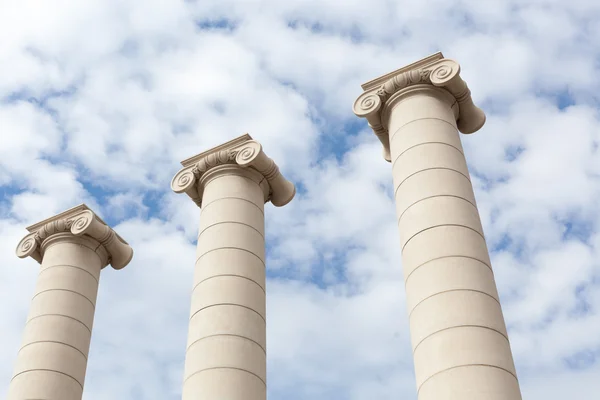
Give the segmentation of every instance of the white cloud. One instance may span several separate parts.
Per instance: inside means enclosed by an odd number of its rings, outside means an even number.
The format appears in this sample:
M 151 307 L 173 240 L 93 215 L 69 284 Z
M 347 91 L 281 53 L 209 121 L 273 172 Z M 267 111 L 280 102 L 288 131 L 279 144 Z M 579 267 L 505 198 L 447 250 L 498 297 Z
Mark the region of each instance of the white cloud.
M 179 161 L 247 131 L 302 189 L 292 204 L 280 209 L 266 206 L 269 249 L 268 284 L 270 398 L 353 399 L 416 398 L 389 166 L 381 157 L 380 143 L 351 112 L 351 105 L 360 92 L 359 84 L 439 50 L 460 62 L 476 102 L 486 107 L 488 122 L 482 131 L 463 138 L 489 248 L 497 249 L 492 258 L 524 395 L 529 399 L 593 398 L 598 389 L 598 362 L 569 367 L 578 356 L 600 349 L 600 221 L 597 210 L 600 187 L 598 88 L 600 5 L 586 0 L 472 1 L 373 2 L 255 1 L 147 2 L 76 2 L 65 0 L 48 4 L 24 1 L 0 7 L 0 80 L 0 265 L 0 318 L 4 323 L 0 336 L 0 397 L 7 389 L 36 277 L 36 262 L 17 260 L 13 252 L 27 225 L 84 201 L 107 218 L 123 221 L 116 229 L 135 247 L 134 262 L 123 271 L 103 271 L 86 385 L 86 398 L 179 399 L 199 209 L 183 195 L 171 194 L 168 187 Z M 327 143 L 343 143 L 344 154 L 326 152 Z M 213 27 L 202 31 L 197 23 L 210 21 Z M 574 105 L 560 111 L 557 99 Z

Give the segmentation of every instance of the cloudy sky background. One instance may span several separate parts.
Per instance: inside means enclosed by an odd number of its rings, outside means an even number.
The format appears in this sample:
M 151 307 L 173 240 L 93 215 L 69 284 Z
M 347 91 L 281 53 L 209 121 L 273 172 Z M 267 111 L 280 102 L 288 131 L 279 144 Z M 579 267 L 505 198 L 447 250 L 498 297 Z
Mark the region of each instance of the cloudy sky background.
M 85 201 L 133 245 L 134 260 L 124 271 L 103 270 L 84 396 L 86 400 L 126 399 L 175 400 L 180 398 L 199 209 L 187 197 L 170 192 L 169 183 L 183 159 L 249 131 L 298 187 L 298 197 L 285 208 L 266 207 L 268 242 L 268 328 L 269 398 L 325 400 L 416 399 L 398 237 L 391 194 L 391 166 L 382 160 L 380 142 L 350 110 L 360 84 L 438 51 L 459 62 L 476 102 L 488 115 L 487 125 L 473 136 L 462 136 L 498 284 L 525 400 L 596 399 L 600 389 L 600 162 L 598 147 L 600 136 L 600 3 L 593 0 L 460 0 L 232 1 L 65 1 L 0 1 L 0 398 L 6 395 L 37 275 L 36 261 L 17 259 L 13 252 L 28 225 Z

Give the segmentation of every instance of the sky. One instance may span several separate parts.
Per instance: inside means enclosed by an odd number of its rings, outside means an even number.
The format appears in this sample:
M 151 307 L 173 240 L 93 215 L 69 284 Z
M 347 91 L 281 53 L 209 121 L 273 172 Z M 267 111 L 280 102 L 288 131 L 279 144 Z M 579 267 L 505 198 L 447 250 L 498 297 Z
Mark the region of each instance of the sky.
M 173 400 L 180 398 L 199 209 L 185 196 L 171 192 L 170 183 L 182 160 L 248 131 L 299 189 L 296 198 L 282 209 L 266 204 L 267 255 L 268 399 L 355 400 L 416 399 L 399 241 L 392 195 L 391 166 L 381 158 L 381 145 L 364 120 L 352 115 L 352 103 L 361 94 L 360 84 L 439 51 L 459 62 L 475 102 L 487 113 L 487 124 L 474 135 L 461 135 L 491 256 L 524 400 L 596 399 L 600 388 L 600 162 L 598 151 L 600 136 L 600 2 L 593 0 L 430 0 L 412 1 L 220 0 L 184 1 L 64 0 L 0 2 L 0 397 L 6 396 L 39 267 L 33 259 L 19 260 L 13 251 L 30 225 L 84 201 L 134 247 L 134 260 L 124 269 L 102 271 L 86 380 L 84 399 Z

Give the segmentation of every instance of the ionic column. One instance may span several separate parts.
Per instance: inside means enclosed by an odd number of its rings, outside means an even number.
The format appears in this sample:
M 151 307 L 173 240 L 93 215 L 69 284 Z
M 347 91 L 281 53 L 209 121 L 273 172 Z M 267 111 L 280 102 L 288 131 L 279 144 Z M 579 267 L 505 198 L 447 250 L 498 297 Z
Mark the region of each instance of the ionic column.
M 17 255 L 21 258 L 30 256 L 40 263 L 41 267 L 24 333 L 23 343 L 17 357 L 15 371 L 9 387 L 8 400 L 42 399 L 47 400 L 80 400 L 82 397 L 100 274 L 101 269 L 110 263 L 116 270 L 125 267 L 133 256 L 132 248 L 85 205 L 80 205 L 27 228 L 30 233 L 17 246 Z
M 294 186 L 282 176 L 274 162 L 264 154 L 260 144 L 246 134 L 238 138 L 182 162 L 183 167 L 173 179 L 171 187 L 177 193 L 185 192 L 202 209 L 200 221 L 185 363 L 183 390 L 183 400 L 225 399 L 230 400 L 266 400 L 266 348 L 264 203 L 270 201 L 276 206 L 282 206 L 290 202 L 295 193 Z
M 366 118 L 383 145 L 384 158 L 391 163 L 399 228 L 418 396 L 419 400 L 518 400 L 521 395 L 489 256 L 458 131 L 471 134 L 481 128 L 485 121 L 485 114 L 473 104 L 468 87 L 459 75 L 460 65 L 439 53 L 362 85 L 365 91 L 354 104 L 355 115 Z

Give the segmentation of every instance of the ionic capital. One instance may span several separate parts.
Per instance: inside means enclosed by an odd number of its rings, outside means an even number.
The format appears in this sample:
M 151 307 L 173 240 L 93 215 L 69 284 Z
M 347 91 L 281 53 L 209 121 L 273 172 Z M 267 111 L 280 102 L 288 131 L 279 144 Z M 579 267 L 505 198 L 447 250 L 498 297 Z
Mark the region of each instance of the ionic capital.
M 295 194 L 295 188 L 293 184 L 283 177 L 274 161 L 265 154 L 260 143 L 252 139 L 250 135 L 246 134 L 181 162 L 184 167 L 173 178 L 171 184 L 172 190 L 177 193 L 185 193 L 201 208 L 204 188 L 202 177 L 211 170 L 217 167 L 230 164 L 256 171 L 266 179 L 269 187 L 265 197 L 265 202 L 270 201 L 276 206 L 282 206 L 291 201 Z
M 133 256 L 133 251 L 129 244 L 83 203 L 82 204 L 31 226 L 26 228 L 30 233 L 21 240 L 16 249 L 17 256 L 21 258 L 31 257 L 41 264 L 43 257 L 43 243 L 54 235 L 59 234 L 69 233 L 77 237 L 87 236 L 99 242 L 109 255 L 108 262 L 115 269 L 122 269 L 130 262 Z
M 353 110 L 356 115 L 367 119 L 369 125 L 382 143 L 384 148 L 384 157 L 387 161 L 391 161 L 389 143 L 388 122 L 383 119 L 381 111 L 386 102 L 396 94 L 416 85 L 430 85 L 444 89 L 454 97 L 458 105 L 457 127 L 464 134 L 474 133 L 482 127 L 486 118 L 484 112 L 473 104 L 470 91 L 466 83 L 460 76 L 460 66 L 456 61 L 444 58 L 441 52 L 431 56 L 386 75 L 380 77 L 362 85 L 364 91 L 354 103 Z

